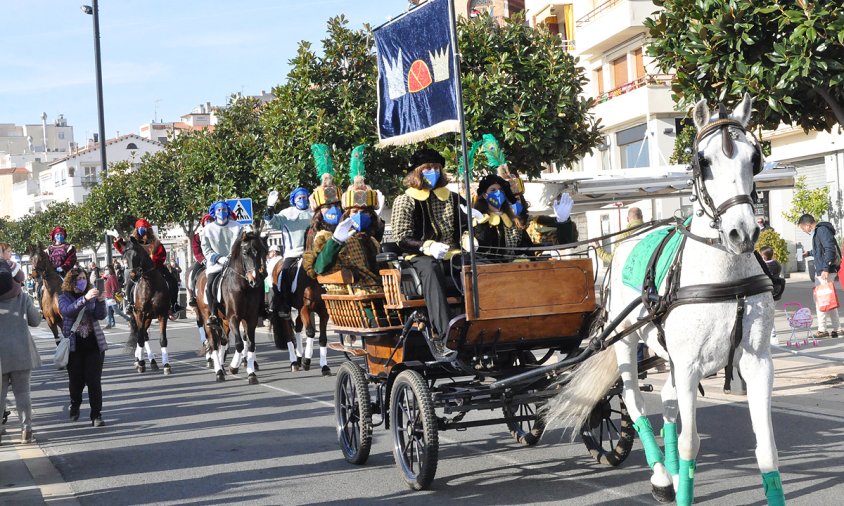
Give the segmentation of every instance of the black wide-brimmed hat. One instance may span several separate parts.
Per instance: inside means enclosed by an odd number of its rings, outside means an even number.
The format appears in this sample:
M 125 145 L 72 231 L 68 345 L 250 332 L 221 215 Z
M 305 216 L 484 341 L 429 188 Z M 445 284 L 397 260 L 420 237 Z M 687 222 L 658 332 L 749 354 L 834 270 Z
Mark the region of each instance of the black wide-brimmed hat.
M 433 163 L 439 164 L 444 167 L 445 165 L 445 158 L 437 151 L 430 148 L 423 148 L 416 151 L 411 157 L 410 162 L 408 167 L 408 171 L 411 171 L 424 164 Z
M 494 184 L 498 184 L 504 193 L 508 202 L 513 203 L 517 201 L 508 182 L 498 175 L 489 174 L 480 180 L 477 190 L 477 195 L 481 197 L 485 194 L 488 188 Z

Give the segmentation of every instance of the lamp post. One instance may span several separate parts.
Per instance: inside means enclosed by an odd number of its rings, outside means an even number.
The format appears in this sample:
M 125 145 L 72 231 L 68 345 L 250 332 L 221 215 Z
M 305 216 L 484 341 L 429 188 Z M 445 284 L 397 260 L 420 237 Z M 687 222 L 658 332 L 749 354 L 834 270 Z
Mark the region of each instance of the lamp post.
M 93 17 L 95 59 L 97 98 L 98 106 L 99 144 L 101 159 L 101 178 L 106 179 L 108 170 L 107 167 L 106 144 L 104 117 L 104 112 L 101 59 L 98 7 L 98 0 L 92 0 L 92 6 L 82 4 L 81 9 L 84 13 Z M 106 265 L 111 265 L 112 261 L 111 246 L 110 236 L 105 235 L 106 258 Z

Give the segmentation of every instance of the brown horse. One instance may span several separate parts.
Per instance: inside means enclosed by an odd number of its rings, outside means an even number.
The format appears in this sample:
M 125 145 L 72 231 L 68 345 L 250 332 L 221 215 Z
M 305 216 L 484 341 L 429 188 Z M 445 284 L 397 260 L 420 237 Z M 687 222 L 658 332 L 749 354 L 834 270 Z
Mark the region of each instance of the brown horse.
M 145 248 L 133 236 L 125 246 L 123 257 L 126 263 L 126 281 L 134 283 L 133 316 L 130 320 L 130 336 L 126 346 L 131 350 L 134 348 L 135 366 L 139 373 L 145 372 L 146 366 L 143 354 L 145 349 L 150 360 L 150 366 L 153 371 L 159 369 L 149 345 L 149 328 L 153 318 L 157 318 L 159 323 L 161 352 L 164 374 L 168 376 L 171 372 L 167 349 L 168 342 L 166 330 L 171 302 L 167 283 L 163 275 L 152 261 Z
M 289 318 L 282 318 L 275 309 L 271 312 L 270 319 L 275 346 L 281 350 L 290 350 L 287 344 L 292 342 L 301 356 L 295 360 L 291 350 L 291 371 L 298 371 L 300 366 L 309 371 L 313 348 L 313 340 L 316 333 L 315 316 L 319 316 L 320 328 L 319 345 L 322 349 L 327 346 L 327 334 L 328 312 L 322 297 L 324 290 L 318 282 L 312 278 L 300 266 L 297 280 L 297 284 L 293 299 L 293 306 L 299 309 L 294 328 L 294 322 Z M 283 262 L 279 262 L 274 266 L 272 276 L 273 284 L 272 297 L 281 297 L 278 287 L 278 281 Z M 303 353 L 301 338 L 298 334 L 304 326 L 308 342 Z M 277 304 L 272 304 L 272 308 L 276 308 Z
M 58 345 L 60 338 L 60 333 L 62 326 L 62 318 L 59 310 L 58 299 L 61 293 L 61 288 L 63 280 L 52 264 L 43 246 L 39 243 L 35 246 L 29 246 L 28 252 L 33 270 L 33 277 L 42 281 L 42 289 L 40 300 L 41 311 Z
M 210 324 L 208 320 L 210 316 L 208 302 L 205 297 L 207 276 L 205 271 L 201 272 L 196 280 L 197 302 L 197 322 L 204 326 L 217 381 L 225 381 L 225 374 L 222 365 L 230 334 L 234 335 L 236 351 L 229 368 L 230 373 L 237 374 L 246 348 L 247 376 L 249 384 L 258 384 L 255 357 L 255 333 L 260 313 L 264 303 L 264 279 L 266 275 L 265 264 L 268 248 L 257 231 L 242 231 L 232 248 L 230 255 L 230 260 L 219 277 L 222 302 L 217 309 L 217 316 L 222 324 Z M 245 332 L 248 348 L 244 346 L 242 326 L 245 326 Z

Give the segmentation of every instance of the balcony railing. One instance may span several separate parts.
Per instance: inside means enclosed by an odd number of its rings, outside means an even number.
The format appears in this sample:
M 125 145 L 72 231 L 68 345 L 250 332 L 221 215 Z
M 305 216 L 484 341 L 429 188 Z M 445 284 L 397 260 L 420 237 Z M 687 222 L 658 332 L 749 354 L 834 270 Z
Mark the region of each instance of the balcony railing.
M 81 185 L 85 188 L 91 188 L 99 184 L 99 178 L 95 175 L 89 175 L 81 177 Z
M 589 23 L 601 15 L 608 10 L 614 7 L 622 1 L 620 0 L 608 0 L 591 11 L 576 21 L 575 24 L 578 29 Z
M 639 78 L 602 94 L 595 98 L 593 105 L 597 105 L 608 101 L 629 92 L 642 87 L 661 86 L 670 86 L 675 76 L 668 74 L 647 74 Z

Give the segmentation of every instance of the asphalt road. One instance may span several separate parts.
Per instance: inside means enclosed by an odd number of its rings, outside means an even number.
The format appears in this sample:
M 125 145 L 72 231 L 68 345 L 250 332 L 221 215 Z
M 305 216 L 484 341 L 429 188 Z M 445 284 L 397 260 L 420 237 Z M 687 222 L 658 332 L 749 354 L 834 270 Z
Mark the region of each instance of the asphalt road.
M 172 376 L 148 371 L 139 375 L 132 367 L 132 357 L 120 350 L 128 335 L 124 323 L 107 335 L 113 347 L 107 354 L 104 376 L 104 428 L 91 428 L 84 403 L 80 422 L 67 421 L 67 380 L 64 372 L 54 370 L 49 363 L 33 374 L 34 429 L 40 446 L 83 505 L 152 504 L 365 504 L 386 503 L 409 504 L 453 503 L 468 504 L 657 504 L 651 497 L 648 471 L 638 438 L 628 459 L 617 469 L 594 464 L 580 441 L 572 443 L 558 431 L 548 432 L 537 447 L 523 447 L 512 440 L 504 424 L 441 433 L 439 470 L 430 490 L 415 493 L 405 487 L 394 464 L 389 433 L 377 427 L 370 459 L 363 467 L 347 464 L 340 453 L 333 421 L 333 378 L 323 378 L 317 366 L 308 372 L 290 373 L 286 354 L 274 349 L 264 328 L 258 332 L 259 385 L 248 385 L 243 373 L 219 384 L 194 351 L 199 346 L 195 326 L 184 320 L 170 325 Z M 777 361 L 778 375 L 773 413 L 786 496 L 790 505 L 842 504 L 844 465 L 844 390 L 834 377 L 844 371 L 839 361 L 807 359 L 780 350 Z M 696 475 L 696 504 L 763 504 L 764 496 L 753 452 L 755 444 L 744 397 L 721 395 L 721 378 L 706 380 L 707 397 L 700 401 L 698 410 L 702 444 Z M 52 337 L 40 328 L 35 337 L 46 358 L 51 353 Z M 814 352 L 844 349 L 844 340 L 827 340 Z M 651 413 L 659 413 L 656 393 L 646 395 Z M 328 361 L 335 372 L 344 358 L 332 353 Z M 650 378 L 658 387 L 668 375 L 655 374 Z M 662 423 L 652 416 L 656 429 Z M 157 329 L 153 334 L 157 351 Z

